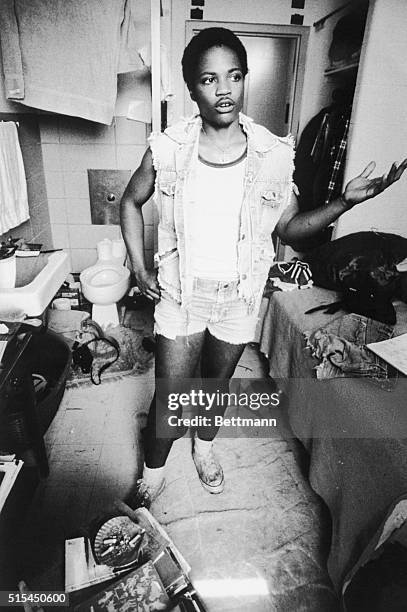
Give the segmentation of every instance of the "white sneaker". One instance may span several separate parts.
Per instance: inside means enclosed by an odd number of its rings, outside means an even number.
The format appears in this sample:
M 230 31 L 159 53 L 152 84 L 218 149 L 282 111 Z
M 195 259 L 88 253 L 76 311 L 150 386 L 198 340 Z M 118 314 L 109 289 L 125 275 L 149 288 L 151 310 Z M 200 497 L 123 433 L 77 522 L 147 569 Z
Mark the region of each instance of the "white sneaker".
M 224 489 L 224 476 L 222 468 L 214 453 L 212 446 L 206 453 L 199 452 L 194 441 L 192 454 L 195 465 L 201 484 L 205 490 L 212 494 L 220 494 Z
M 149 486 L 142 478 L 136 481 L 136 485 L 127 498 L 126 503 L 133 509 L 140 507 L 144 507 L 148 509 L 153 501 L 161 494 L 165 487 L 165 478 L 162 479 L 156 487 Z

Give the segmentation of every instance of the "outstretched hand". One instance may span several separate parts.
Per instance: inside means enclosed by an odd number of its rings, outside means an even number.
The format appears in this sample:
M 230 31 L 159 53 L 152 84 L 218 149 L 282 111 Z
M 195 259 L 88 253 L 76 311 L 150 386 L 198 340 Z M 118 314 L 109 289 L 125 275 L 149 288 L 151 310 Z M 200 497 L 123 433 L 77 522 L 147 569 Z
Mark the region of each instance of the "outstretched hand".
M 374 197 L 383 191 L 400 178 L 407 167 L 407 158 L 398 165 L 395 161 L 392 165 L 388 173 L 380 177 L 369 178 L 376 166 L 374 161 L 370 162 L 360 175 L 351 180 L 346 186 L 342 198 L 348 209 L 366 200 Z

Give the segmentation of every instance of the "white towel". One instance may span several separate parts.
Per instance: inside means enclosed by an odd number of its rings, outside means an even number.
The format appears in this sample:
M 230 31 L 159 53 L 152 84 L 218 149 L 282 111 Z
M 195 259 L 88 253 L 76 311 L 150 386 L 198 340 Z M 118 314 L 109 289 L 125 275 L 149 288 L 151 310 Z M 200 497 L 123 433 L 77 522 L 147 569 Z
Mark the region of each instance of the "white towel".
M 174 94 L 171 92 L 171 72 L 169 62 L 169 54 L 168 49 L 165 44 L 160 44 L 160 61 L 161 97 L 161 101 L 167 101 L 172 98 Z M 145 66 L 151 71 L 151 66 L 152 62 L 151 57 L 151 46 L 146 46 L 138 50 L 139 57 Z
M 138 54 L 138 46 L 140 46 L 140 41 L 145 39 L 150 40 L 150 30 L 149 26 L 150 16 L 150 3 L 142 3 L 138 0 L 126 0 L 124 12 L 124 17 L 121 28 L 121 44 L 118 67 L 117 71 L 119 74 L 137 71 L 143 68 L 143 63 Z
M 0 235 L 12 228 L 16 227 L 25 221 L 29 218 L 29 213 L 25 172 L 23 162 L 21 151 L 18 139 L 17 127 L 14 122 L 0 122 Z
M 117 91 L 117 72 L 121 38 L 121 26 L 125 16 L 125 0 L 1 0 L 0 21 L 0 33 L 7 98 L 28 106 L 63 114 L 81 117 L 109 125 L 112 121 Z
M 135 89 L 134 84 L 132 87 L 130 79 L 130 74 L 127 82 L 122 81 L 122 85 L 129 83 L 127 90 L 123 86 L 121 93 L 121 100 L 118 101 L 117 107 L 122 108 L 124 103 L 128 103 L 126 115 L 128 119 L 139 121 L 151 124 L 152 116 L 151 92 L 149 87 Z M 160 96 L 162 102 L 170 100 L 174 95 L 171 91 L 171 74 L 168 59 L 169 55 L 167 47 L 163 44 L 160 45 L 160 65 L 161 87 Z M 138 55 L 143 64 L 146 71 L 151 75 L 151 46 L 146 46 L 138 50 Z M 136 90 L 137 96 L 134 95 Z

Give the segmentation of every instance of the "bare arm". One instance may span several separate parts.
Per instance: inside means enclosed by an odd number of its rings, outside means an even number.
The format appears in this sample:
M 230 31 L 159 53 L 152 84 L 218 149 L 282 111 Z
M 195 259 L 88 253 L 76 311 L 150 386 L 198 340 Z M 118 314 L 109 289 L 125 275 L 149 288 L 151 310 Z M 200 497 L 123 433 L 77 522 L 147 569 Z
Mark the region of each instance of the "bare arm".
M 283 242 L 301 250 L 300 245 L 301 241 L 312 236 L 327 227 L 341 215 L 346 209 L 341 199 L 336 199 L 325 206 L 306 212 L 299 212 L 298 200 L 293 192 L 290 205 L 284 211 L 280 218 L 276 227 L 276 232 Z
M 160 295 L 155 271 L 146 269 L 144 254 L 144 223 L 141 208 L 148 200 L 154 192 L 155 176 L 151 150 L 147 149 L 140 165 L 131 178 L 122 197 L 120 208 L 120 219 L 121 229 L 137 284 L 142 293 L 151 299 L 158 299 Z
M 295 246 L 296 243 L 313 235 L 326 227 L 342 214 L 356 205 L 379 194 L 400 178 L 407 167 L 407 158 L 398 165 L 393 163 L 388 173 L 380 177 L 369 178 L 375 167 L 375 162 L 370 162 L 360 175 L 351 180 L 347 185 L 342 196 L 334 200 L 327 205 L 311 211 L 300 213 L 295 195 L 293 195 L 291 203 L 283 213 L 276 227 L 279 237 L 286 243 Z

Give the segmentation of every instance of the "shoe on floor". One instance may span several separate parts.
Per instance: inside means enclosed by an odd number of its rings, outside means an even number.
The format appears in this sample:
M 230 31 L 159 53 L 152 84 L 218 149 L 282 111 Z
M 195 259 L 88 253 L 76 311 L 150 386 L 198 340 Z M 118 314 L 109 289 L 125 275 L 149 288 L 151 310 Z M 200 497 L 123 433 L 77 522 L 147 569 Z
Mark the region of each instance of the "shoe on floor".
M 193 451 L 192 454 L 195 465 L 201 484 L 205 490 L 212 494 L 220 494 L 224 489 L 224 476 L 222 468 L 214 453 L 212 446 L 210 448 L 206 453 L 199 452 L 194 441 Z
M 130 508 L 135 509 L 141 507 L 150 508 L 152 502 L 160 495 L 163 490 L 165 486 L 165 479 L 162 480 L 157 487 L 152 487 L 146 484 L 146 482 L 142 479 L 137 480 L 135 488 L 130 492 L 125 501 Z

